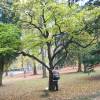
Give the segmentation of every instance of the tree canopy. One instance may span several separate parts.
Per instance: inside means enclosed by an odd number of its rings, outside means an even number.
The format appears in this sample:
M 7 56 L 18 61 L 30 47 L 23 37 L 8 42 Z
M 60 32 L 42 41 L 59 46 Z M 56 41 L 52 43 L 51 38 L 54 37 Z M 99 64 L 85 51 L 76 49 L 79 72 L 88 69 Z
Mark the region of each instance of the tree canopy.
M 17 27 L 12 24 L 0 24 L 0 55 L 5 55 L 10 53 L 8 52 L 12 52 L 13 53 L 18 51 L 20 47 L 20 39 L 21 33 Z
M 16 56 L 18 56 L 17 52 L 20 50 L 21 44 L 20 38 L 21 34 L 20 30 L 15 26 L 12 24 L 0 24 L 0 85 L 2 85 L 2 76 L 4 68 L 5 65 L 9 63 L 12 63 L 10 62 L 16 58 Z

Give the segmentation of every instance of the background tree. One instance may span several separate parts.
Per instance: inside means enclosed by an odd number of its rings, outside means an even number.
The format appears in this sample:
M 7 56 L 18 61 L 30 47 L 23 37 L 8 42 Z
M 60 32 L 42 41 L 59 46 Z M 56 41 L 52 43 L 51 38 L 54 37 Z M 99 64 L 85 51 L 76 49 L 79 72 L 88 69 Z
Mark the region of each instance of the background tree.
M 37 75 L 37 71 L 36 64 L 35 60 L 33 60 L 33 75 Z
M 46 51 L 45 48 L 44 50 L 42 46 L 41 49 L 42 61 L 45 62 L 46 55 Z M 46 67 L 42 65 L 43 77 L 43 78 L 47 77 L 46 68 Z
M 20 50 L 20 46 L 21 42 L 20 44 L 20 38 L 21 34 L 18 28 L 15 26 L 11 24 L 0 24 L 0 87 L 2 84 L 2 77 L 4 69 L 4 66 L 8 64 L 14 59 L 15 59 L 17 55 L 16 52 L 18 52 L 19 48 Z
M 0 13 L 1 17 L 0 15 L 0 21 L 3 23 L 14 23 L 15 24 L 18 20 L 18 16 L 15 16 L 15 12 L 13 10 L 13 5 L 12 7 L 13 3 L 13 0 L 1 0 L 0 3 Z

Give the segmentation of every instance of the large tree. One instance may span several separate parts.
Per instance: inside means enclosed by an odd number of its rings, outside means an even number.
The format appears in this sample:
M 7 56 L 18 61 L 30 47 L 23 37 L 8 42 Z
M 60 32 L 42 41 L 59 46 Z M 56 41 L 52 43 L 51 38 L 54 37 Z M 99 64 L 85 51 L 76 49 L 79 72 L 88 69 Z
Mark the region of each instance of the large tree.
M 4 69 L 4 66 L 8 64 L 14 59 L 15 59 L 15 57 L 19 54 L 15 53 L 18 52 L 19 48 L 20 50 L 21 41 L 20 43 L 20 38 L 21 34 L 18 28 L 15 26 L 11 24 L 0 24 L 0 87 L 2 84 L 2 77 Z
M 27 2 L 27 3 L 18 4 L 18 1 L 16 4 L 16 12 L 17 10 L 20 14 L 21 11 L 20 18 L 20 22 L 23 28 L 27 30 L 32 30 L 32 32 L 27 34 L 28 38 L 27 39 L 25 43 L 24 41 L 24 45 L 26 45 L 21 53 L 25 56 L 27 56 L 31 57 L 36 60 L 48 69 L 49 73 L 49 90 L 54 90 L 53 87 L 53 79 L 52 81 L 53 76 L 52 71 L 63 58 L 68 54 L 69 46 L 74 45 L 72 44 L 77 45 L 80 47 L 86 48 L 87 47 L 94 41 L 94 38 L 90 36 L 87 32 L 82 30 L 84 27 L 84 20 L 91 20 L 91 19 L 93 16 L 88 19 L 87 16 L 89 16 L 89 14 L 87 10 L 85 11 L 81 11 L 78 6 L 74 6 L 70 7 L 65 3 L 60 3 L 56 2 L 53 0 L 46 1 L 46 0 L 32 0 L 28 1 Z M 41 47 L 42 45 L 47 51 L 47 58 L 48 58 L 47 62 L 43 62 L 39 57 L 35 56 L 34 49 L 36 52 L 36 47 L 37 48 Z M 59 55 L 58 54 L 65 51 L 66 55 L 61 55 L 58 60 L 55 58 Z M 90 15 L 94 14 L 93 13 L 93 11 L 91 11 Z M 95 9 L 93 10 L 97 12 L 98 8 L 96 11 Z M 37 50 L 38 54 L 39 52 L 39 50 Z M 84 38 L 85 36 L 85 40 Z

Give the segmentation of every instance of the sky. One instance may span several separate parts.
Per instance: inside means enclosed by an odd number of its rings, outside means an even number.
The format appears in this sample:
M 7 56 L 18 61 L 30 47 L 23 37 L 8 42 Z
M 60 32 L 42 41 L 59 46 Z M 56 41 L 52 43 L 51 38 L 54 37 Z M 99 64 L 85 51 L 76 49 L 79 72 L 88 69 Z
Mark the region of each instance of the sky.
M 83 5 L 88 1 L 90 0 L 80 0 L 79 3 L 79 5 L 83 6 L 81 5 Z
M 90 0 L 88 0 L 79 0 L 78 3 L 81 7 L 83 5 L 88 1 Z M 61 0 L 57 0 L 55 1 L 62 2 L 62 0 Z M 68 0 L 63 0 L 66 2 Z

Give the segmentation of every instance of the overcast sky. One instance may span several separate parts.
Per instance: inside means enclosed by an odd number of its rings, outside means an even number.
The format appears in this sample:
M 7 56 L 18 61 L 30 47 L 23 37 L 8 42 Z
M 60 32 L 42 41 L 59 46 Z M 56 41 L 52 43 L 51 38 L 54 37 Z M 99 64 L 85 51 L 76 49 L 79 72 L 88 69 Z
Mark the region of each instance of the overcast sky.
M 80 5 L 84 5 L 87 1 L 90 1 L 88 0 L 80 0 L 79 3 Z

